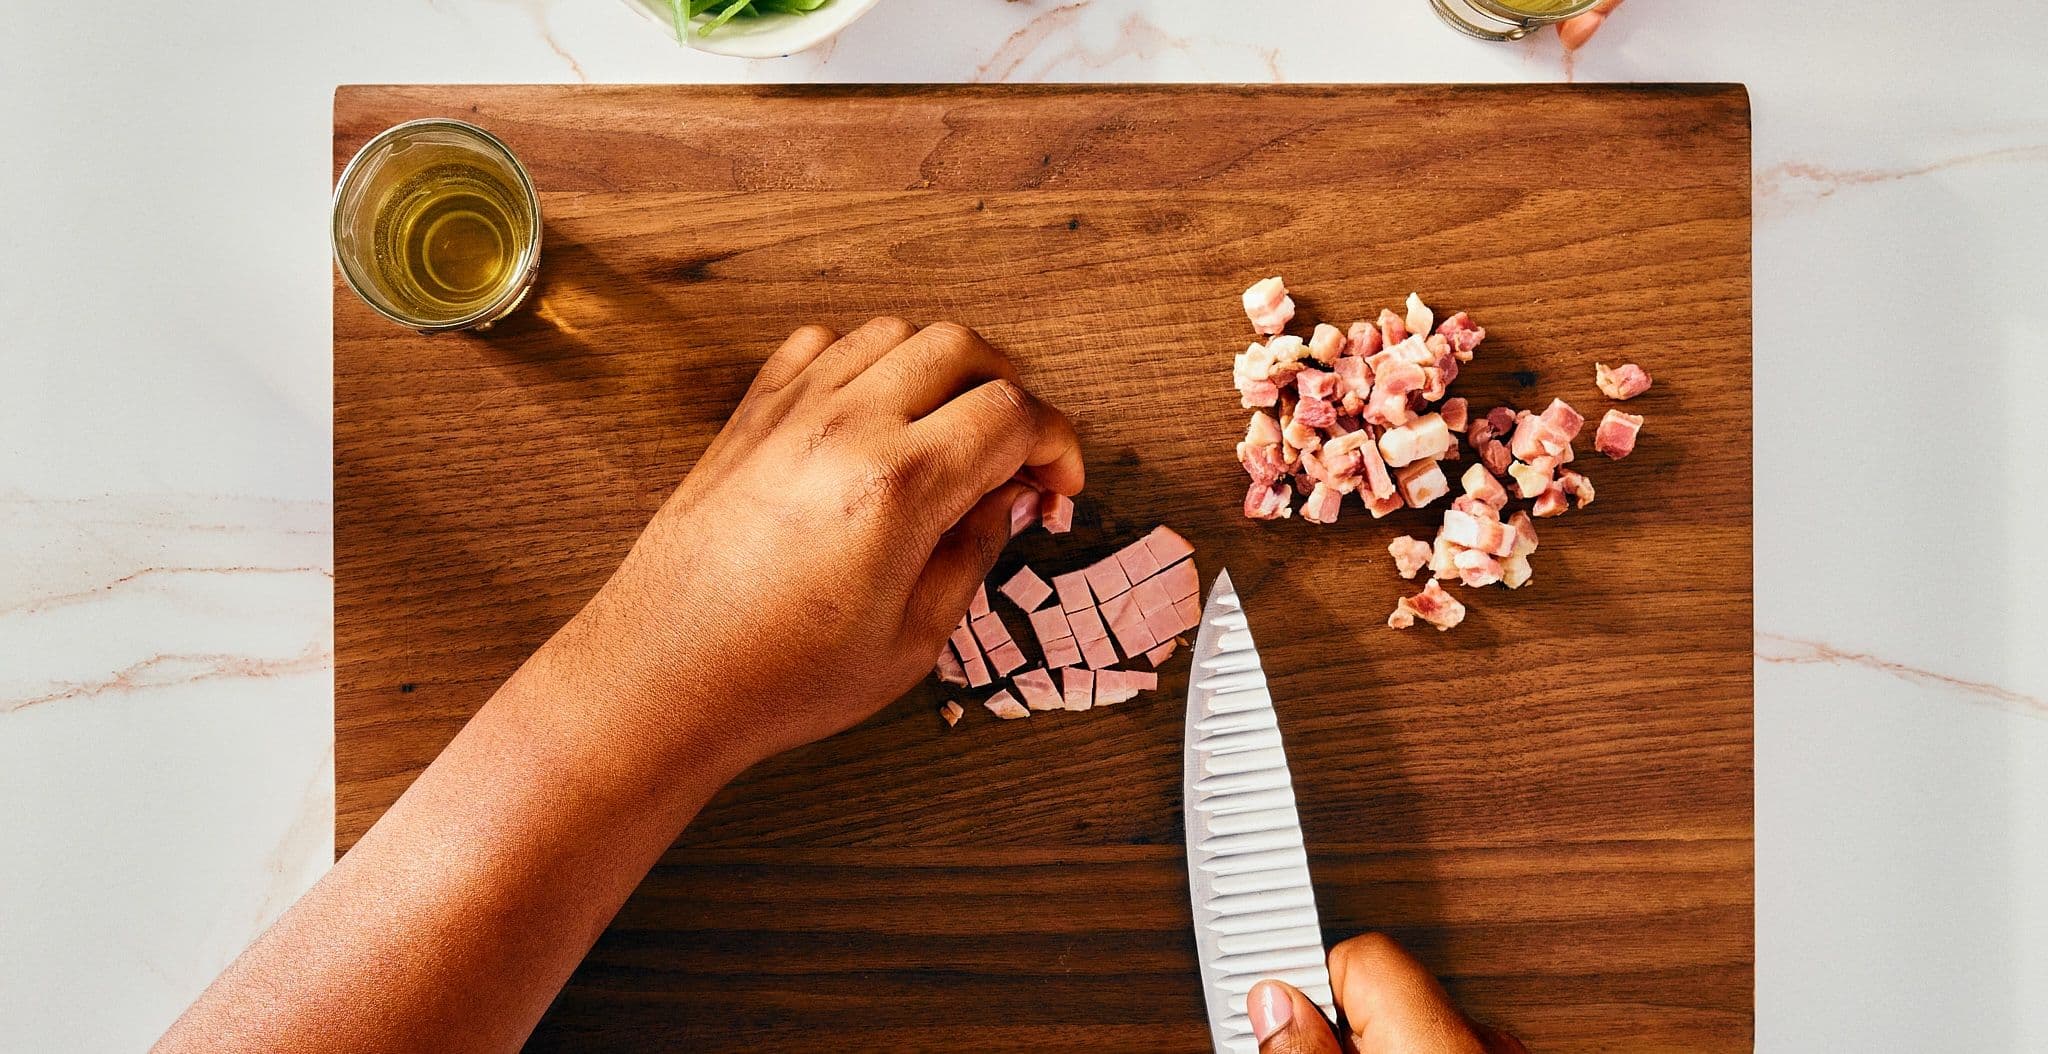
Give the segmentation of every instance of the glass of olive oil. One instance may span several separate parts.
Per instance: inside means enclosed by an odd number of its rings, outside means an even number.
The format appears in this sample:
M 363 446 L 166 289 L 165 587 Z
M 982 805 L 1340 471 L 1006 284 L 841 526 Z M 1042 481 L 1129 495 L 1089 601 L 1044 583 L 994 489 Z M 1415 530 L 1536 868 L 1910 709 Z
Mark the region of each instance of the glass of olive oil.
M 481 128 L 460 121 L 434 119 L 398 124 L 370 140 L 343 169 L 335 194 L 332 236 L 337 265 L 352 290 L 379 313 L 423 333 L 486 329 L 518 307 L 537 273 L 542 227 L 539 200 L 528 174 L 504 144 Z
M 1600 0 L 1431 0 L 1437 13 L 1453 27 L 1472 36 L 1492 40 L 1518 40 L 1540 26 L 1564 20 L 1592 9 Z

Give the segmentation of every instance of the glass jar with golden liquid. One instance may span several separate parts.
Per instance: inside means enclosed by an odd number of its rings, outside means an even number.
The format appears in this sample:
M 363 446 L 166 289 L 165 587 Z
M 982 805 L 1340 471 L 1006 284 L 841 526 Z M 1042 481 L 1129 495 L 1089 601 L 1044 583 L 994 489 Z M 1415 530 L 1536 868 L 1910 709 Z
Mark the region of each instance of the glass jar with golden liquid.
M 1540 26 L 1565 20 L 1594 8 L 1600 0 L 1431 0 L 1438 14 L 1453 27 L 1472 36 L 1492 40 L 1518 40 Z
M 370 140 L 344 168 L 336 188 L 332 232 L 335 257 L 344 280 L 372 308 L 399 323 L 424 333 L 487 328 L 519 306 L 537 273 L 541 236 L 540 200 L 524 168 L 502 142 L 477 126 L 454 120 L 421 120 L 394 126 Z

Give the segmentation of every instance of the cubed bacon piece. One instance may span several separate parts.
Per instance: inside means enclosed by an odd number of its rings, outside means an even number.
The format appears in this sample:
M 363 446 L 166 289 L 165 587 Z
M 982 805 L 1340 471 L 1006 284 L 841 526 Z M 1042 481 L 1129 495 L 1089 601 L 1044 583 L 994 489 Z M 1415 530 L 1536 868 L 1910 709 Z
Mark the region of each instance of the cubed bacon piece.
M 1006 690 L 999 690 L 982 704 L 994 715 L 1005 720 L 1028 718 L 1032 712 L 1021 704 Z
M 1115 648 L 1106 637 L 1101 639 L 1081 641 L 1081 647 L 1086 665 L 1090 670 L 1097 670 L 1114 665 L 1118 658 Z
M 1063 706 L 1067 711 L 1084 711 L 1092 708 L 1095 674 L 1087 669 L 1070 668 L 1062 671 Z
M 1145 540 L 1141 538 L 1117 551 L 1116 559 L 1130 584 L 1134 586 L 1158 572 L 1161 566 Z
M 1541 420 L 1557 433 L 1562 435 L 1564 444 L 1574 440 L 1584 424 L 1584 417 L 1562 399 L 1554 399 L 1541 416 Z
M 959 687 L 969 686 L 964 667 L 949 643 L 942 647 L 938 655 L 935 668 L 938 679 L 943 683 Z
M 1495 557 L 1477 550 L 1468 549 L 1457 554 L 1454 561 L 1462 584 L 1469 588 L 1478 588 L 1501 581 L 1501 565 Z
M 1489 555 L 1506 555 L 1513 547 L 1512 529 L 1495 519 L 1476 516 L 1454 509 L 1446 512 L 1441 537 L 1454 544 Z
M 1199 597 L 1191 596 L 1176 602 L 1174 610 L 1179 617 L 1180 627 L 1180 632 L 1192 630 L 1199 626 L 1201 617 L 1201 602 Z
M 1160 610 L 1170 610 L 1175 598 L 1171 596 L 1162 575 L 1154 575 L 1134 586 L 1130 595 L 1135 598 L 1140 613 L 1148 616 Z
M 1330 375 L 1333 379 L 1335 398 L 1347 414 L 1361 413 L 1370 394 L 1373 378 L 1366 360 L 1358 356 L 1346 355 L 1338 359 Z
M 1368 511 L 1374 519 L 1382 518 L 1392 512 L 1406 507 L 1406 503 L 1398 491 L 1384 496 L 1375 495 L 1363 490 L 1360 493 Z
M 1342 353 L 1346 345 L 1346 339 L 1344 333 L 1331 324 L 1321 323 L 1315 327 L 1307 344 L 1308 357 L 1327 366 L 1333 364 Z
M 1376 440 L 1365 429 L 1347 434 L 1345 438 L 1361 437 L 1354 446 L 1361 459 L 1365 485 L 1364 490 L 1369 493 L 1368 506 L 1383 502 L 1397 494 L 1397 486 L 1377 447 Z
M 1395 475 L 1399 492 L 1409 507 L 1422 508 L 1447 494 L 1449 489 L 1448 481 L 1435 460 L 1424 460 L 1412 463 L 1396 470 Z
M 1383 344 L 1390 347 L 1404 341 L 1409 335 L 1403 317 L 1383 308 L 1378 317 L 1378 327 Z
M 1380 393 L 1376 390 L 1374 394 L 1368 401 L 1364 419 L 1373 425 L 1384 428 L 1398 427 L 1412 420 L 1416 414 L 1410 408 L 1407 395 L 1400 393 Z
M 1466 615 L 1465 607 L 1442 589 L 1437 579 L 1432 579 L 1417 596 L 1400 598 L 1394 613 L 1389 618 L 1389 626 L 1395 628 L 1409 628 L 1417 617 L 1434 625 L 1441 631 L 1446 631 L 1458 625 Z
M 1606 456 L 1616 459 L 1624 458 L 1632 452 L 1644 420 L 1641 416 L 1628 414 L 1610 408 L 1603 417 L 1596 430 L 1595 449 Z
M 1433 542 L 1429 568 L 1433 576 L 1447 579 L 1457 577 L 1455 556 L 1464 549 L 1448 539 L 1441 528 Z
M 1266 348 L 1276 361 L 1271 378 L 1285 386 L 1291 382 L 1293 375 L 1301 369 L 1301 364 L 1307 355 L 1306 344 L 1300 337 L 1288 335 L 1273 336 L 1266 344 Z
M 1553 484 L 1552 472 L 1547 458 L 1540 458 L 1534 463 L 1515 462 L 1509 469 L 1509 474 L 1516 482 L 1518 496 L 1524 498 L 1537 498 Z
M 1463 494 L 1453 498 L 1451 505 L 1452 509 L 1472 516 L 1498 519 L 1496 511 L 1490 506 L 1468 494 Z
M 1060 598 L 1060 608 L 1070 614 L 1081 609 L 1091 607 L 1093 602 L 1084 571 L 1077 571 L 1055 576 L 1053 584 Z
M 1497 440 L 1493 440 L 1478 446 L 1481 463 L 1496 477 L 1507 474 L 1514 461 L 1510 450 L 1506 443 Z
M 1099 611 L 1093 605 L 1076 610 L 1066 612 L 1074 638 L 1083 644 L 1092 641 L 1105 639 L 1109 634 L 1101 618 Z
M 1146 653 L 1144 659 L 1155 669 L 1159 667 L 1171 656 L 1178 644 L 1177 638 L 1167 638 L 1162 640 L 1159 646 Z
M 1580 509 L 1592 504 L 1595 498 L 1595 488 L 1590 479 L 1582 474 L 1571 470 L 1561 470 L 1557 480 L 1567 494 Z
M 1489 418 L 1477 415 L 1470 415 L 1470 419 L 1465 430 L 1466 440 L 1476 448 L 1481 448 L 1484 444 L 1497 438 L 1492 428 Z
M 1313 398 L 1329 401 L 1338 398 L 1339 380 L 1335 373 L 1316 370 L 1307 370 L 1297 376 L 1296 391 L 1304 398 Z
M 1326 524 L 1336 522 L 1343 493 L 1323 482 L 1317 482 L 1300 510 L 1302 518 L 1309 522 Z
M 1568 508 L 1565 489 L 1562 483 L 1554 481 L 1542 493 L 1537 496 L 1530 510 L 1535 517 L 1551 517 L 1562 515 Z
M 1278 445 L 1254 445 L 1242 443 L 1237 447 L 1240 461 L 1255 485 L 1271 486 L 1279 482 L 1290 470 L 1282 447 Z
M 1076 503 L 1069 497 L 1052 491 L 1045 491 L 1042 496 L 1040 507 L 1040 522 L 1047 532 L 1053 534 L 1064 534 L 1071 530 Z
M 1191 542 L 1167 526 L 1155 526 L 1143 539 L 1160 567 L 1165 567 L 1193 554 L 1195 550 Z
M 1439 458 L 1453 441 L 1445 420 L 1438 414 L 1432 413 L 1417 418 L 1407 424 L 1383 432 L 1378 439 L 1379 452 L 1388 466 L 1397 469 L 1419 460 Z
M 1469 425 L 1469 401 L 1462 397 L 1447 399 L 1439 409 L 1439 414 L 1447 428 L 1456 433 L 1465 433 Z
M 1280 276 L 1273 276 L 1254 283 L 1242 295 L 1242 303 L 1247 316 L 1258 333 L 1265 334 L 1280 334 L 1293 318 L 1295 306 Z
M 1056 669 L 1080 664 L 1084 659 L 1081 644 L 1073 638 L 1061 638 L 1048 641 L 1041 642 L 1043 655 L 1047 667 Z
M 1245 408 L 1272 407 L 1278 402 L 1280 388 L 1274 381 L 1260 381 L 1240 382 L 1237 387 L 1241 394 L 1241 406 Z
M 1596 362 L 1596 387 L 1609 398 L 1619 401 L 1626 401 L 1649 390 L 1652 385 L 1651 377 L 1639 366 L 1632 363 L 1624 364 L 1611 370 L 1602 363 Z
M 1007 641 L 988 652 L 987 658 L 991 670 L 997 677 L 1006 677 L 1019 668 L 1025 665 L 1027 661 L 1021 650 L 1014 641 Z
M 1196 595 L 1200 588 L 1199 574 L 1194 562 L 1189 559 L 1174 563 L 1163 571 L 1158 577 L 1170 595 L 1172 600 L 1176 602 Z
M 1297 404 L 1294 417 L 1295 423 L 1317 429 L 1328 429 L 1334 427 L 1337 415 L 1335 407 L 1328 400 L 1309 396 L 1304 394 Z M 1312 449 L 1302 444 L 1301 449 Z
M 939 713 L 949 728 L 955 726 L 964 715 L 964 709 L 956 702 L 948 700 L 939 707 Z
M 1537 549 L 1538 537 L 1529 514 L 1524 511 L 1517 511 L 1508 519 L 1508 525 L 1515 530 L 1514 544 L 1510 553 L 1510 557 L 1527 557 Z
M 1503 405 L 1494 408 L 1488 412 L 1486 419 L 1490 428 L 1496 436 L 1506 436 L 1512 432 L 1519 420 L 1519 413 L 1512 407 Z
M 1468 362 L 1472 360 L 1476 349 L 1485 337 L 1485 330 L 1473 324 L 1466 312 L 1458 312 L 1443 321 L 1436 330 L 1437 334 L 1445 337 L 1459 361 Z
M 1062 696 L 1052 677 L 1046 670 L 1034 667 L 1020 672 L 1013 678 L 1013 685 L 1030 710 L 1039 711 L 1061 709 L 1063 705 Z
M 968 619 L 978 618 L 991 613 L 991 607 L 985 583 L 977 586 L 976 592 L 970 600 Z
M 1130 583 L 1117 556 L 1110 556 L 1093 564 L 1083 570 L 1091 590 L 1098 601 L 1106 601 L 1127 591 Z
M 1024 566 L 1000 587 L 1000 591 L 1026 613 L 1035 612 L 1053 593 L 1053 589 L 1028 567 Z
M 1389 546 L 1389 551 L 1395 563 L 1397 571 L 1403 579 L 1413 579 L 1420 570 L 1428 565 L 1432 551 L 1430 544 L 1409 536 L 1402 536 L 1395 539 Z
M 1031 613 L 1029 617 L 1033 627 L 1034 635 L 1041 645 L 1057 640 L 1071 638 L 1073 634 L 1066 614 L 1059 605 L 1049 605 Z
M 1274 353 L 1265 345 L 1253 343 L 1233 359 L 1233 385 L 1241 393 L 1244 406 L 1270 406 L 1277 400 L 1279 384 L 1272 377 L 1277 362 Z
M 1466 494 L 1497 510 L 1505 507 L 1509 500 L 1506 490 L 1495 476 L 1482 464 L 1475 464 L 1467 468 L 1461 479 L 1461 487 Z
M 1283 439 L 1285 446 L 1296 451 L 1314 451 L 1321 445 L 1321 437 L 1312 425 L 1305 422 L 1297 416 L 1289 419 L 1283 426 Z M 1330 420 L 1334 424 L 1334 412 Z
M 1411 292 L 1406 299 L 1404 322 L 1405 327 L 1409 334 L 1422 335 L 1430 334 L 1435 322 L 1433 312 L 1427 307 L 1418 294 Z
M 1515 555 L 1501 560 L 1501 580 L 1509 589 L 1518 589 L 1532 578 L 1532 567 L 1526 555 Z
M 1405 397 L 1410 392 L 1422 391 L 1428 384 L 1428 378 L 1422 366 L 1411 362 L 1393 362 L 1382 367 L 1374 366 L 1374 396 L 1375 402 L 1382 397 L 1399 395 L 1404 397 L 1403 406 L 1407 405 Z
M 1547 427 L 1538 417 L 1529 414 L 1518 421 L 1510 438 L 1509 447 L 1515 457 L 1525 462 L 1549 455 L 1543 443 Z
M 1265 446 L 1279 446 L 1282 442 L 1282 435 L 1279 423 L 1271 414 L 1261 411 L 1252 413 L 1245 439 L 1245 444 Z
M 1255 520 L 1271 520 L 1283 518 L 1291 515 L 1290 503 L 1292 498 L 1287 487 L 1278 484 L 1264 485 L 1254 482 L 1248 490 L 1243 509 L 1245 516 Z
M 1381 333 L 1372 323 L 1361 320 L 1352 323 L 1347 332 L 1347 340 L 1346 355 L 1365 358 L 1377 353 L 1383 345 Z

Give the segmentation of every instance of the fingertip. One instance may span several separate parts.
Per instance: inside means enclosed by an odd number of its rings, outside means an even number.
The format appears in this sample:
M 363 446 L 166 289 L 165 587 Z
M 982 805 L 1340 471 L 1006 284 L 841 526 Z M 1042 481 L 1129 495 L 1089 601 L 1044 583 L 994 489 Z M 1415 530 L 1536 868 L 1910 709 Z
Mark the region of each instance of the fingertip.
M 1281 982 L 1268 980 L 1259 982 L 1253 989 L 1248 1000 L 1248 1014 L 1256 1040 L 1262 1043 L 1288 1026 L 1294 1014 L 1293 989 Z

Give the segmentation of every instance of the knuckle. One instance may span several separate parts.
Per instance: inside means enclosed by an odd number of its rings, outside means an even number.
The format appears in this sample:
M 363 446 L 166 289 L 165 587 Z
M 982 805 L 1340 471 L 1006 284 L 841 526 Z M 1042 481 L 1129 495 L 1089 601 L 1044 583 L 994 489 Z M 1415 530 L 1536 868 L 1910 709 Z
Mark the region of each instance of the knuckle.
M 838 335 L 828 327 L 821 324 L 812 323 L 801 326 L 790 335 L 789 342 L 794 343 L 801 342 L 810 343 L 821 342 L 828 343 L 838 340 Z
M 892 339 L 894 343 L 901 343 L 916 332 L 916 327 L 904 319 L 894 316 L 880 316 L 870 321 L 865 328 L 869 328 Z
M 928 326 L 923 332 L 936 342 L 940 342 L 948 345 L 969 347 L 982 343 L 981 339 L 975 331 L 960 323 L 949 321 L 941 321 Z
M 1021 385 L 1014 381 L 1005 378 L 991 381 L 980 387 L 982 397 L 991 409 L 1009 419 L 1030 417 L 1032 397 Z

